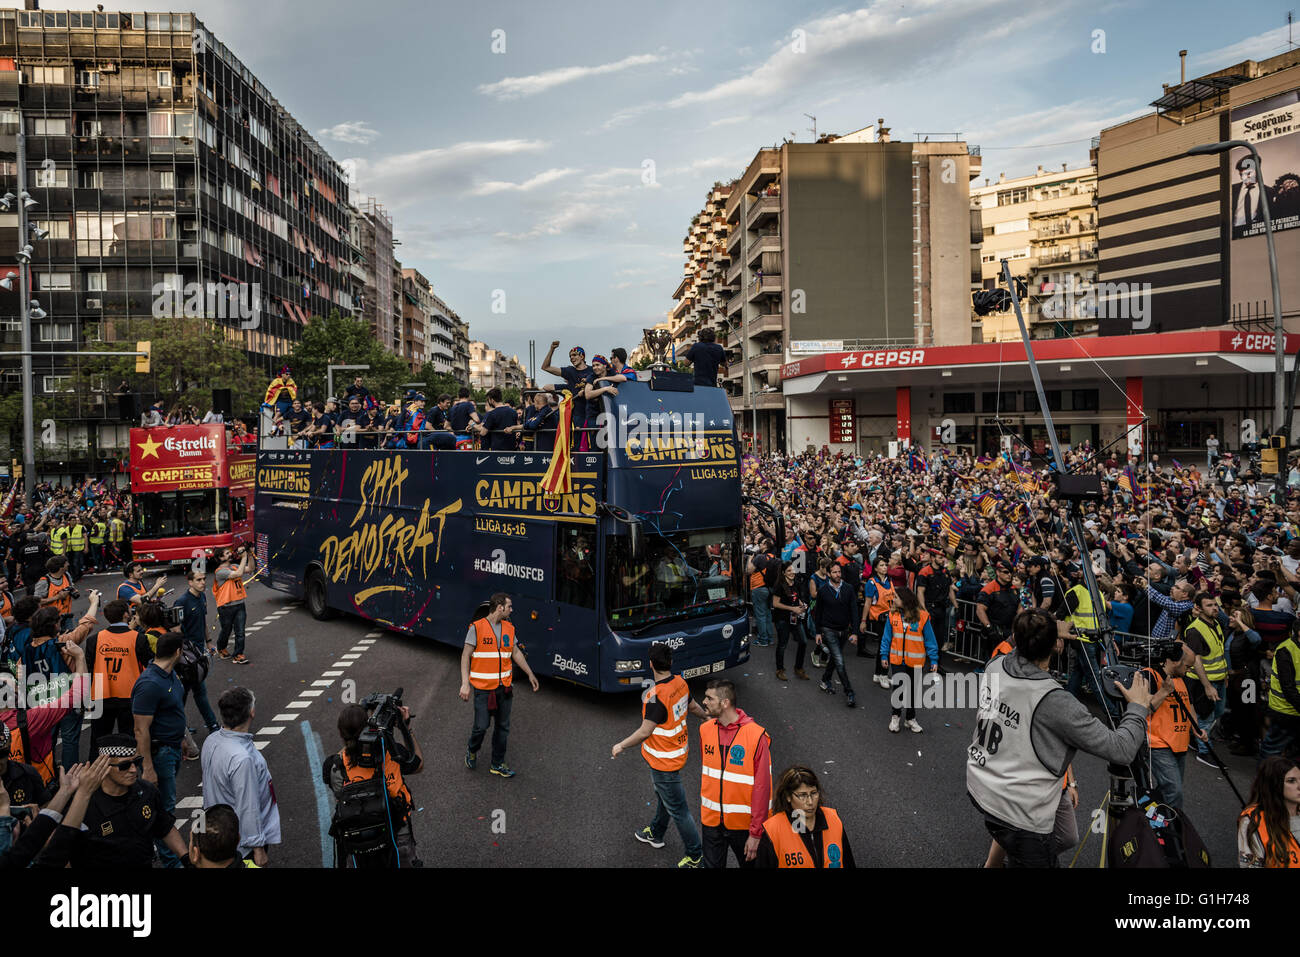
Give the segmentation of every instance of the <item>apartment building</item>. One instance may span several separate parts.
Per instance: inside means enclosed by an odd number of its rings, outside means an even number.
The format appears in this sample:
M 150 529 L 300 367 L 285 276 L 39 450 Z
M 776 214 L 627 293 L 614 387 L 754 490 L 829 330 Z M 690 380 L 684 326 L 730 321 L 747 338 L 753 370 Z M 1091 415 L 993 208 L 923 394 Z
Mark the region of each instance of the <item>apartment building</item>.
M 269 377 L 293 347 L 310 315 L 353 309 L 346 179 L 342 169 L 242 62 L 191 13 L 0 10 L 0 190 L 17 193 L 17 132 L 24 130 L 28 190 L 37 204 L 29 216 L 45 238 L 18 237 L 16 214 L 0 214 L 0 248 L 14 250 L 31 241 L 33 290 L 46 316 L 32 325 L 35 351 L 71 351 L 88 342 L 134 342 L 133 321 L 152 317 L 155 288 L 173 292 L 235 282 L 257 299 L 258 321 L 250 327 L 237 316 L 216 318 Z M 126 449 L 128 422 L 119 421 L 119 406 L 104 393 L 70 397 L 68 418 L 57 423 L 67 442 L 47 473 L 103 472 Z M 37 395 L 66 393 L 75 359 L 37 355 L 33 361 Z M 0 319 L 6 348 L 16 348 L 19 334 L 17 297 L 0 294 Z M 0 392 L 19 388 L 18 359 L 0 360 Z M 174 393 L 175 383 L 140 381 L 136 395 L 143 399 Z
M 372 197 L 365 197 L 358 208 L 360 215 L 357 225 L 360 242 L 359 252 L 365 275 L 364 283 L 365 291 L 361 313 L 377 340 L 388 350 L 399 356 L 403 352 L 401 293 L 401 272 L 394 255 L 393 224 L 391 216 L 382 204 Z
M 700 328 L 706 325 L 714 327 L 720 341 L 724 341 L 723 323 L 725 302 L 733 290 L 726 277 L 731 260 L 727 247 L 728 224 L 725 216 L 726 201 L 732 186 L 715 183 L 707 195 L 703 209 L 693 217 L 683 242 L 683 251 L 686 257 L 682 278 L 672 297 L 677 303 L 669 312 L 667 325 L 678 351 L 682 351 L 697 339 Z
M 1040 165 L 1033 175 L 1010 178 L 1001 173 L 996 181 L 970 186 L 972 223 L 979 237 L 979 286 L 992 288 L 1001 282 L 1001 259 L 1009 259 L 1013 275 L 1028 279 L 1029 298 L 1023 307 L 1033 338 L 1096 334 L 1096 311 L 1089 309 L 1087 293 L 1096 287 L 1098 253 L 1097 242 L 1096 171 L 1091 166 L 1070 170 L 1064 163 L 1059 171 L 1046 170 Z M 1020 341 L 1021 335 L 1014 314 L 997 314 L 980 318 L 972 313 L 973 341 Z M 1061 295 L 1068 289 L 1075 295 Z
M 451 373 L 461 382 L 468 382 L 470 377 L 470 362 L 471 352 L 470 348 L 469 323 L 462 321 L 453 311 L 447 314 L 452 321 L 453 352 Z
M 790 400 L 782 386 L 782 366 L 803 356 L 843 350 L 894 351 L 917 345 L 971 342 L 969 292 L 972 281 L 969 182 L 980 170 L 979 154 L 957 139 L 896 143 L 882 121 L 844 136 L 826 135 L 814 143 L 789 143 L 759 151 L 726 197 L 728 268 L 724 278 L 732 292 L 725 304 L 727 380 L 745 441 L 756 448 L 787 448 L 789 423 L 799 418 L 829 418 L 825 397 Z

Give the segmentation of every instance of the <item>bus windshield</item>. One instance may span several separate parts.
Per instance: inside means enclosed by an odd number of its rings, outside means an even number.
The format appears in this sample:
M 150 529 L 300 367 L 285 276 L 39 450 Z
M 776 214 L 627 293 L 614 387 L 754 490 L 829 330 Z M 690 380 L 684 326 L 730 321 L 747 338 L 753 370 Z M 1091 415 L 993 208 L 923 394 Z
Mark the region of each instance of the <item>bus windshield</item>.
M 135 494 L 136 512 L 135 539 L 151 539 L 198 535 L 214 535 L 230 529 L 228 501 L 228 489 L 206 489 L 189 491 L 147 492 Z
M 607 601 L 610 626 L 621 631 L 636 631 L 671 620 L 687 619 L 716 612 L 739 602 L 738 581 L 733 573 L 738 544 L 738 529 L 733 528 L 701 531 L 647 534 L 640 559 L 632 558 L 628 536 L 609 536 L 607 543 Z

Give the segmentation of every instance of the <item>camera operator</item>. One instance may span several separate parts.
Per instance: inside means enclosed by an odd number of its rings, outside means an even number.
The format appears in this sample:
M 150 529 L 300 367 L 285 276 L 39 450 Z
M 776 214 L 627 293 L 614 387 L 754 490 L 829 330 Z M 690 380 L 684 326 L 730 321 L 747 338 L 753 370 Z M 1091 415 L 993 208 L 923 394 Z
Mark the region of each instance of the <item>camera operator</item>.
M 1157 668 L 1144 668 L 1141 675 L 1149 684 L 1150 697 L 1147 725 L 1150 748 L 1147 754 L 1150 766 L 1151 784 L 1159 790 L 1164 803 L 1178 810 L 1183 807 L 1183 786 L 1186 758 L 1192 736 L 1208 744 L 1208 735 L 1198 727 L 1198 720 L 1183 677 L 1194 667 L 1197 657 L 1191 647 L 1178 641 L 1157 642 L 1153 647 Z
M 1112 731 L 1055 681 L 1047 669 L 1053 654 L 1060 652 L 1069 623 L 1059 622 L 1040 609 L 1019 612 L 1012 624 L 1015 650 L 991 662 L 983 675 L 975 734 L 968 752 L 967 787 L 972 801 L 985 817 L 985 825 L 993 839 L 1006 850 L 1008 867 L 1055 867 L 1057 851 L 1053 834 L 1063 775 L 1079 749 L 1120 765 L 1130 763 L 1144 741 L 1145 720 L 1151 695 L 1144 681 L 1134 680 L 1130 689 L 1118 686 L 1129 704 L 1118 726 Z
M 248 664 L 248 659 L 244 656 L 246 616 L 246 592 L 243 579 L 253 571 L 253 551 L 247 543 L 241 543 L 233 549 L 222 549 L 220 565 L 215 569 L 213 591 L 217 607 L 220 629 L 217 641 L 217 651 L 222 660 L 231 660 L 237 664 Z M 234 639 L 233 653 L 226 649 L 233 632 Z
M 324 761 L 323 778 L 339 800 L 330 834 L 335 838 L 336 866 L 382 868 L 422 866 L 417 854 L 410 815 L 414 805 L 404 777 L 423 771 L 422 751 L 410 732 L 410 709 L 400 705 L 394 726 L 403 733 L 404 743 L 396 749 L 390 732 L 377 729 L 374 718 L 380 709 L 353 704 L 344 708 L 337 723 L 344 748 Z M 378 746 L 382 746 L 384 792 L 377 788 L 375 756 Z

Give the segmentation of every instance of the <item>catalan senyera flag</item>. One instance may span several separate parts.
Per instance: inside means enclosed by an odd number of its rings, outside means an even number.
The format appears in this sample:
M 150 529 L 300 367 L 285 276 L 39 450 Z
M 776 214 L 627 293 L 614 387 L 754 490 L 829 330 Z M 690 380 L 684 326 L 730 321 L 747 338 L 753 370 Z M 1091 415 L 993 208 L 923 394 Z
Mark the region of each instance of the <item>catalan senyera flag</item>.
M 570 459 L 571 439 L 570 431 L 572 416 L 572 396 L 566 393 L 558 407 L 557 433 L 551 461 L 541 483 L 545 498 L 552 498 L 572 492 Z

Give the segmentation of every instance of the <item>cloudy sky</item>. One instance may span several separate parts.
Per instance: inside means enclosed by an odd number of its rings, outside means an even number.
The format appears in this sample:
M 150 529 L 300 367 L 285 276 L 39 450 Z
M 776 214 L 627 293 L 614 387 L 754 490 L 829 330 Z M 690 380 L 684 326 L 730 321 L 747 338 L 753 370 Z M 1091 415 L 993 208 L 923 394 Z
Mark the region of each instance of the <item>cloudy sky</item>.
M 590 353 L 640 341 L 641 329 L 663 319 L 682 272 L 681 240 L 712 183 L 739 175 L 757 149 L 790 138 L 807 143 L 813 114 L 819 132 L 849 132 L 883 117 L 897 139 L 956 133 L 982 147 L 984 176 L 1021 175 L 1043 166 L 1086 164 L 1089 139 L 1102 128 L 1149 111 L 1164 82 L 1178 81 L 1178 49 L 1189 49 L 1189 76 L 1287 50 L 1286 3 L 1266 0 L 1228 5 L 1207 0 L 1059 0 L 1038 4 L 1000 0 L 913 0 L 837 6 L 796 0 L 505 3 L 410 0 L 199 0 L 192 9 L 356 177 L 356 191 L 375 196 L 393 212 L 399 259 L 427 275 L 438 293 L 471 324 L 471 335 L 526 360 L 529 338 L 537 339 L 539 361 L 552 338 L 584 344 Z M 504 292 L 504 314 L 491 310 L 497 290 Z

